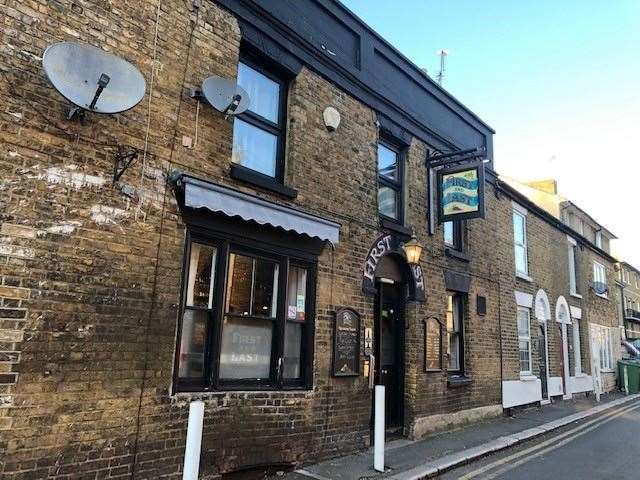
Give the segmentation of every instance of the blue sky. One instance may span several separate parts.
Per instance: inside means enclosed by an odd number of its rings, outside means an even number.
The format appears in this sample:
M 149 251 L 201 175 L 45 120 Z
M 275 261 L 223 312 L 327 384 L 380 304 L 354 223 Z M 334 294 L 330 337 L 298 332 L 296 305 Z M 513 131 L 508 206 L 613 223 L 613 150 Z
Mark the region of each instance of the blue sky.
M 520 179 L 557 177 L 561 191 L 621 238 L 614 245 L 614 252 L 640 268 L 640 0 L 545 0 L 529 1 L 485 0 L 342 0 L 346 5 L 418 66 L 427 68 L 433 78 L 438 72 L 440 63 L 435 51 L 443 48 L 449 50 L 444 87 L 495 129 L 495 166 L 498 172 Z

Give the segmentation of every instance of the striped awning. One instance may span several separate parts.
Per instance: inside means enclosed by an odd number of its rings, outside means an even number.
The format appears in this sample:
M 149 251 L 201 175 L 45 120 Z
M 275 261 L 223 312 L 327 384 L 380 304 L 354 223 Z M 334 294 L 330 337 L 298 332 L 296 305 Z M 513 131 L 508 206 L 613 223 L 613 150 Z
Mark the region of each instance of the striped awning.
M 193 177 L 185 174 L 181 175 L 173 180 L 184 189 L 184 206 L 195 209 L 204 208 L 214 212 L 220 212 L 231 217 L 237 216 L 247 221 L 254 221 L 261 225 L 269 225 L 323 240 L 329 241 L 335 245 L 339 240 L 340 224 L 293 208 L 277 204 L 237 190 Z

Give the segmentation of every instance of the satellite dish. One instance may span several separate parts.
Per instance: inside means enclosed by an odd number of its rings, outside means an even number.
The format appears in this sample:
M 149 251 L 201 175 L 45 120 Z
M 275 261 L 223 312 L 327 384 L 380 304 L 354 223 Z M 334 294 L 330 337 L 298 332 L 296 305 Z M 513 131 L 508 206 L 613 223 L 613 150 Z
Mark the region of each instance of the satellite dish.
M 220 77 L 214 75 L 207 78 L 203 81 L 202 88 L 202 94 L 209 104 L 210 104 L 217 110 L 227 115 L 236 115 L 246 111 L 250 104 L 250 99 L 248 93 L 234 82 L 230 80 Z
M 135 66 L 121 58 L 90 45 L 73 42 L 62 42 L 49 45 L 43 55 L 43 67 L 49 80 L 60 94 L 76 106 L 69 113 L 68 119 L 87 111 L 104 114 L 115 114 L 131 109 L 141 101 L 145 94 L 146 84 L 143 76 Z
M 602 282 L 593 282 L 592 286 L 593 286 L 594 291 L 599 295 L 603 295 L 607 293 L 608 292 L 608 288 L 606 284 Z

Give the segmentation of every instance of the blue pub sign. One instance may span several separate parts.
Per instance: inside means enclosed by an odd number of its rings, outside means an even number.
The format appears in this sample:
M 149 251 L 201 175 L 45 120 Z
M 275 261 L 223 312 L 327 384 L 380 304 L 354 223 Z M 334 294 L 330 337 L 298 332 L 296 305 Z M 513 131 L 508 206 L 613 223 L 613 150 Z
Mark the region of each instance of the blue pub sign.
M 480 162 L 439 170 L 437 179 L 438 191 L 438 215 L 439 223 L 476 218 L 484 218 L 484 163 Z

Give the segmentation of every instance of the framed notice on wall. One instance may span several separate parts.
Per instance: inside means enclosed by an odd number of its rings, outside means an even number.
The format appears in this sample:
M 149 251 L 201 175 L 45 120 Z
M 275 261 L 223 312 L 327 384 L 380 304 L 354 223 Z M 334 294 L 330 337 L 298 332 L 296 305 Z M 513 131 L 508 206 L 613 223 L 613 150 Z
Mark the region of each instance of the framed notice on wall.
M 333 376 L 341 377 L 352 376 L 358 376 L 360 372 L 360 317 L 358 313 L 352 309 L 348 308 L 342 308 L 337 310 L 334 325 L 334 333 L 332 371 Z
M 426 372 L 442 370 L 442 325 L 438 319 L 434 317 L 430 317 L 424 321 L 424 368 Z
M 476 218 L 484 218 L 484 162 L 475 162 L 467 165 L 438 170 L 437 179 L 437 189 L 438 215 L 439 223 Z

